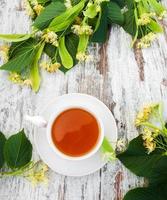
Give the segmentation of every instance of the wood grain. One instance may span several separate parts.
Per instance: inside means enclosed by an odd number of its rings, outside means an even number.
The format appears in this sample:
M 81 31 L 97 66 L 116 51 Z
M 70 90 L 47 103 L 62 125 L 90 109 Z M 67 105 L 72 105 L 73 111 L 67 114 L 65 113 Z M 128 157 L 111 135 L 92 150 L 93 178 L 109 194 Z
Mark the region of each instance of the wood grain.
M 123 137 L 127 142 L 138 134 L 133 123 L 137 111 L 145 103 L 158 101 L 167 98 L 167 48 L 166 35 L 161 35 L 151 48 L 145 49 L 139 52 L 129 48 L 131 39 L 121 28 L 114 26 L 111 30 L 109 41 L 101 47 L 97 45 L 90 47 L 89 51 L 94 57 L 92 62 L 83 64 L 76 67 L 65 75 L 60 72 L 53 74 L 49 74 L 43 71 L 42 74 L 43 80 L 39 94 L 34 94 L 30 89 L 11 84 L 7 79 L 6 72 L 0 72 L 0 130 L 4 132 L 8 136 L 12 133 L 19 130 L 23 127 L 33 143 L 34 127 L 23 121 L 23 114 L 38 114 L 43 107 L 45 105 L 55 97 L 66 93 L 79 92 L 90 94 L 102 100 L 111 110 L 114 115 L 117 122 L 119 133 L 119 138 Z M 120 162 L 118 162 L 108 164 L 101 170 L 89 176 L 79 178 L 65 177 L 57 174 L 50 170 L 49 173 L 49 183 L 48 187 L 41 185 L 36 188 L 32 187 L 29 182 L 21 178 L 6 178 L 0 180 L 0 200 L 26 200 L 43 200 L 121 200 L 124 194 L 131 188 L 143 184 L 143 179 L 139 179 L 122 166 Z M 20 0 L 0 0 L 0 33 L 23 33 L 29 31 L 30 21 L 26 15 Z M 34 151 L 34 158 L 38 159 L 38 155 Z

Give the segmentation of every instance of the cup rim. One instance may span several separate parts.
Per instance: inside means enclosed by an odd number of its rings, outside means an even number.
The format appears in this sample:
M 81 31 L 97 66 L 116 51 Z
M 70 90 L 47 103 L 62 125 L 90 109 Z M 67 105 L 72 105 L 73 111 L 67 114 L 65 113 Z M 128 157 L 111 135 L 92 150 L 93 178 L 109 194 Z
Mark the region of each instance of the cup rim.
M 56 154 L 61 157 L 67 160 L 75 160 L 73 161 L 79 160 L 83 160 L 88 158 L 94 155 L 100 148 L 102 144 L 104 137 L 104 127 L 102 121 L 98 115 L 96 114 L 91 110 L 85 106 L 78 106 L 80 105 L 72 106 L 73 105 L 65 107 L 64 107 L 57 111 L 57 112 L 55 111 L 50 117 L 48 121 L 47 130 L 47 137 L 49 144 Z M 98 140 L 95 146 L 87 153 L 81 156 L 77 156 L 75 157 L 67 155 L 62 152 L 57 148 L 52 139 L 52 127 L 54 122 L 58 116 L 62 113 L 67 110 L 74 109 L 76 108 L 81 109 L 86 111 L 93 115 L 96 120 L 98 124 L 100 133 L 99 136 Z

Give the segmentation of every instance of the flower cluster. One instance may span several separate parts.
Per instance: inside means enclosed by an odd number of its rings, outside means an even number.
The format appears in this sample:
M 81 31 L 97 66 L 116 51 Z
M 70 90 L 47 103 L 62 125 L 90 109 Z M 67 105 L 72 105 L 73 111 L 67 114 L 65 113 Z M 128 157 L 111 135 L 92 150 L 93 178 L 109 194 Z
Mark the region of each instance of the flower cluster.
M 55 32 L 51 31 L 47 31 L 49 32 L 44 33 L 42 37 L 42 40 L 43 38 L 45 42 L 48 43 L 49 43 L 57 47 L 58 45 L 58 36 Z
M 78 52 L 76 56 L 77 60 L 79 60 L 79 62 L 87 61 L 91 61 L 92 60 L 92 56 L 82 52 Z
M 65 0 L 64 6 L 65 4 L 66 8 L 71 8 L 72 6 L 71 0 Z
M 78 35 L 85 35 L 83 34 L 88 35 L 92 35 L 93 33 L 92 27 L 86 24 L 82 24 L 84 25 L 73 25 L 72 28 L 73 32 Z
M 167 150 L 167 130 L 165 124 L 165 120 L 163 119 L 162 106 L 161 104 L 154 104 L 143 108 L 143 110 L 139 112 L 136 118 L 136 125 L 141 131 L 143 142 L 144 147 L 147 149 L 148 154 L 152 152 L 157 148 L 158 149 L 160 149 L 166 152 Z
M 36 4 L 33 8 L 33 9 L 36 13 L 37 15 L 41 15 L 40 14 L 44 9 L 44 7 L 40 4 Z
M 31 17 L 32 18 L 36 17 L 35 16 L 35 13 L 32 7 L 31 6 L 30 2 L 27 0 L 25 0 L 24 3 L 24 7 L 27 15 Z
M 14 83 L 17 84 L 28 86 L 32 87 L 30 86 L 32 86 L 32 81 L 29 79 L 24 78 L 19 74 L 15 72 L 11 72 L 9 75 L 9 80 Z
M 39 4 L 37 0 L 25 0 L 24 3 L 24 5 L 27 15 L 31 17 L 32 18 L 36 17 L 35 16 L 35 15 L 39 15 L 44 9 L 44 7 L 40 4 Z
M 60 68 L 61 64 L 57 62 L 53 63 L 54 64 L 46 62 L 43 62 L 39 65 L 48 72 L 51 73 L 55 72 Z
M 138 48 L 146 48 L 150 46 L 151 44 L 155 39 L 157 37 L 155 33 L 151 32 L 141 38 L 137 45 Z
M 155 136 L 151 130 L 147 128 L 144 128 L 142 133 L 142 137 L 144 141 L 144 145 L 148 151 L 148 154 L 154 151 L 156 147 L 156 143 L 154 139 L 155 139 Z
M 10 47 L 7 45 L 2 45 L 4 46 L 0 46 L 0 55 L 2 58 L 4 62 L 4 63 L 8 62 L 9 57 L 8 53 L 9 55 L 9 51 Z
M 138 25 L 142 25 L 143 26 L 149 24 L 151 21 L 151 17 L 155 16 L 156 14 L 152 12 L 150 13 L 145 13 L 141 14 L 141 15 L 137 22 Z
M 138 48 L 146 48 L 150 46 L 152 42 L 156 37 L 156 34 L 159 33 L 163 32 L 162 26 L 161 25 L 158 20 L 162 20 L 166 13 L 166 9 L 156 0 L 135 0 L 135 9 L 137 14 L 135 14 L 135 19 L 137 28 L 136 32 L 136 36 L 134 38 L 133 43 L 133 45 L 137 38 L 140 38 L 139 42 L 137 45 Z
M 121 138 L 117 141 L 116 145 L 118 153 L 119 152 L 123 152 L 126 148 L 126 140 L 122 138 Z
M 49 183 L 48 182 L 48 176 L 47 178 L 46 174 L 48 170 L 48 166 L 45 164 L 39 161 L 40 162 L 34 163 L 36 164 L 31 164 L 33 165 L 31 169 L 31 165 L 30 167 L 30 170 L 26 171 L 28 172 L 24 174 L 24 177 L 28 180 L 35 186 L 39 183 L 42 182 L 45 184 Z
M 145 106 L 142 111 L 140 111 L 137 115 L 135 122 L 136 127 L 140 126 L 142 123 L 148 121 L 152 112 L 157 106 L 157 104 L 150 104 L 152 105 Z

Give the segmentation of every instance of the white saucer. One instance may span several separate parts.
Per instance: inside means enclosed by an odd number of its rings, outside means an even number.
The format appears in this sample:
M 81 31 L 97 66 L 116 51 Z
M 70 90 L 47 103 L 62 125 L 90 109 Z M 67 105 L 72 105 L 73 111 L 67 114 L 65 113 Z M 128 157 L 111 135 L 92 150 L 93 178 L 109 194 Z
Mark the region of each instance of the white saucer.
M 40 128 L 36 131 L 35 136 L 35 144 L 38 152 L 42 160 L 54 171 L 60 174 L 68 176 L 82 176 L 90 174 L 98 170 L 103 167 L 106 163 L 102 158 L 100 150 L 93 156 L 87 159 L 79 161 L 74 161 L 66 160 L 60 157 L 56 154 L 55 153 L 49 145 L 47 140 L 45 128 Z M 46 119 L 47 120 L 54 109 L 63 107 L 63 105 L 69 106 L 75 104 L 77 107 L 77 102 L 81 102 L 85 103 L 96 110 L 96 112 L 100 114 L 104 125 L 105 136 L 112 142 L 114 148 L 115 148 L 115 144 L 117 140 L 117 129 L 116 125 L 115 120 L 111 112 L 104 103 L 103 103 L 96 98 L 85 94 L 75 93 L 71 93 L 73 94 L 68 94 L 58 97 L 48 105 L 40 115 Z

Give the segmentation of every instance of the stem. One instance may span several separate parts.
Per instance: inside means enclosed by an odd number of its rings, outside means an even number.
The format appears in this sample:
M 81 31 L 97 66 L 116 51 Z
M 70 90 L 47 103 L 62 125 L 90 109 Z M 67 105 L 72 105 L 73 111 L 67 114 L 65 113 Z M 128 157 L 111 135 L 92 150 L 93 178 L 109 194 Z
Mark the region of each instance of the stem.
M 135 6 L 134 13 L 136 25 L 136 31 L 135 36 L 131 44 L 131 49 L 133 47 L 135 42 L 136 42 L 138 35 L 138 17 L 136 4 L 134 2 L 134 8 Z
M 139 124 L 145 126 L 152 128 L 153 129 L 155 129 L 161 131 L 161 129 L 158 129 L 160 128 L 148 122 L 143 122 Z
M 30 162 L 24 166 L 19 169 L 15 171 L 6 172 L 2 172 L 1 171 L 0 176 L 8 176 L 6 177 L 11 176 L 15 176 L 20 175 L 32 169 L 37 163 L 33 163 L 33 161 Z

